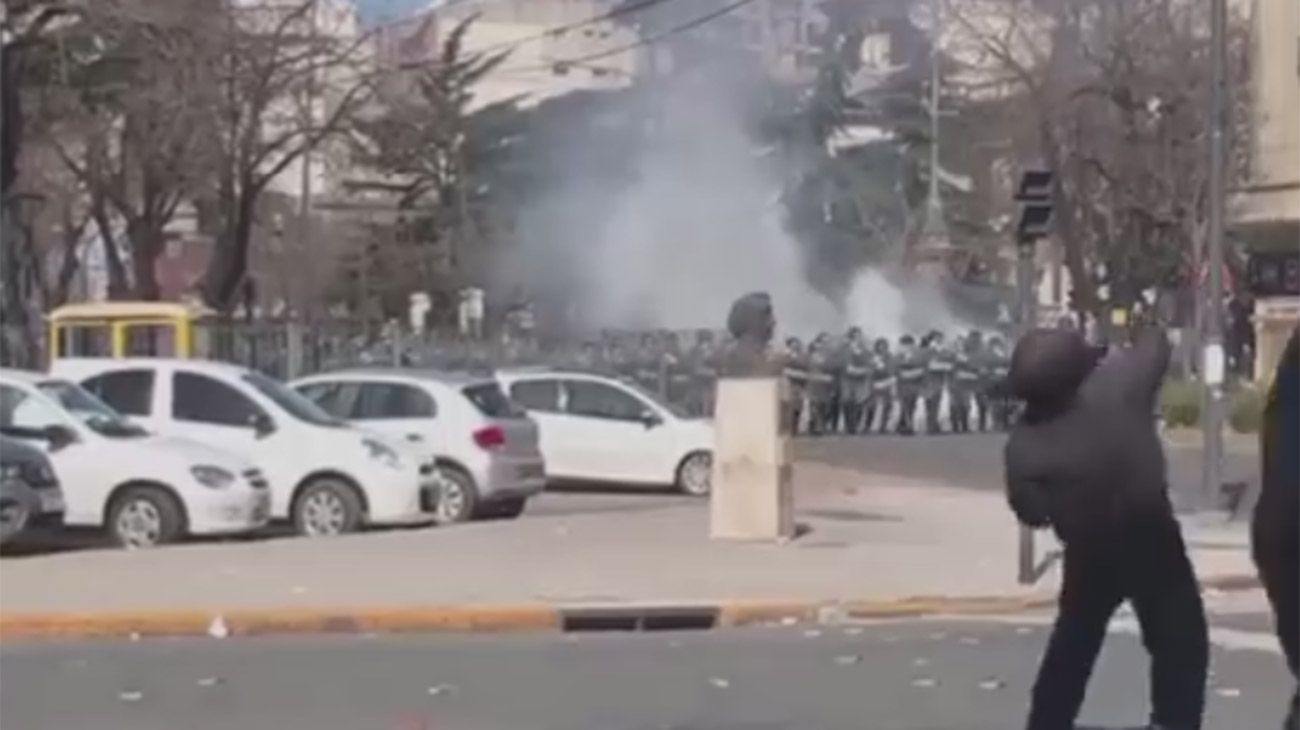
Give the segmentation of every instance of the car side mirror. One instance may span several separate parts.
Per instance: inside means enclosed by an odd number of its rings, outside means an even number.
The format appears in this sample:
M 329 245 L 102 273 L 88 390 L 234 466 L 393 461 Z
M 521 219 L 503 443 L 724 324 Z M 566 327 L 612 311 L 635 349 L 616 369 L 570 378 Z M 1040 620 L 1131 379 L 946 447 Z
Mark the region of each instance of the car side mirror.
M 262 438 L 274 433 L 275 429 L 274 423 L 270 417 L 264 413 L 257 413 L 250 417 L 250 425 L 258 438 Z
M 47 426 L 43 430 L 43 437 L 48 443 L 51 451 L 58 451 L 74 443 L 78 440 L 77 434 L 71 429 L 63 425 L 55 424 Z
M 662 418 L 657 414 L 652 411 L 647 410 L 642 413 L 639 419 L 647 430 L 660 426 L 663 422 Z

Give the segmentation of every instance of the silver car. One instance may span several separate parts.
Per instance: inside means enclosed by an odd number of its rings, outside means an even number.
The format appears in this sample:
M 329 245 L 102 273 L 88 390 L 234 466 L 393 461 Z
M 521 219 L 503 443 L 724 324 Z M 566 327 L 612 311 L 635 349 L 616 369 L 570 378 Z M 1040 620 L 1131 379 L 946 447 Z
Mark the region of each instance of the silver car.
M 544 489 L 546 477 L 536 424 L 503 393 L 492 376 L 412 369 L 382 368 L 341 371 L 296 380 L 290 385 L 334 416 L 425 448 L 435 457 L 443 482 L 436 504 L 430 505 L 435 520 L 444 524 L 483 518 L 514 518 L 524 510 L 527 500 Z

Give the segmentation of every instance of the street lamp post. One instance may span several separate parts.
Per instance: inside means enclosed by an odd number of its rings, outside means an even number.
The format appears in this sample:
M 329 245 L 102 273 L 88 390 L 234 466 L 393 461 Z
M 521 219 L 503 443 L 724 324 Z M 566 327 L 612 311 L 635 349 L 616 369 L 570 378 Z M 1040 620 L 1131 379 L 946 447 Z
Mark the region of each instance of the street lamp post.
M 1208 271 L 1208 305 L 1205 310 L 1202 375 L 1206 409 L 1202 421 L 1203 444 L 1202 485 L 1201 495 L 1205 508 L 1216 506 L 1222 479 L 1223 380 L 1225 371 L 1223 305 L 1224 229 L 1226 184 L 1225 175 L 1225 82 L 1226 0 L 1211 0 L 1211 73 L 1212 81 L 1209 115 L 1209 221 L 1207 261 Z

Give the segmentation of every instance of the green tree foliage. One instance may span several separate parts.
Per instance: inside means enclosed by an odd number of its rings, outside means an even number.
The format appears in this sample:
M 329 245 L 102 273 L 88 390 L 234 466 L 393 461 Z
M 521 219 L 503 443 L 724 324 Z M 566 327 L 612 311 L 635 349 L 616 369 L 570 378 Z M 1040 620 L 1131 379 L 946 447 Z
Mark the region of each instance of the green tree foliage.
M 409 250 L 400 255 L 419 264 L 411 269 L 417 275 L 398 278 L 391 283 L 403 293 L 428 285 L 432 272 L 432 251 L 439 247 L 449 252 L 451 266 L 456 267 L 465 247 L 481 243 L 498 207 L 517 201 L 528 169 L 520 163 L 519 145 L 525 121 L 515 98 L 479 106 L 475 99 L 475 86 L 504 62 L 509 52 L 481 54 L 464 51 L 464 38 L 475 20 L 473 16 L 455 26 L 444 41 L 436 63 L 400 71 L 385 82 L 379 96 L 380 112 L 356 121 L 354 137 L 359 161 L 380 177 L 358 187 L 386 191 L 396 196 L 396 205 L 403 213 L 403 228 L 394 239 Z

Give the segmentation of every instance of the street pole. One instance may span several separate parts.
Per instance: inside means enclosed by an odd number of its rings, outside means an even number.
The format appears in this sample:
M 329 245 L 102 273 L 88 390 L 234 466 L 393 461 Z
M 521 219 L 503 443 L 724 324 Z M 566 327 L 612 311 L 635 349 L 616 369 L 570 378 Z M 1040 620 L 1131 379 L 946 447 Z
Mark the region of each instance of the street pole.
M 1033 239 L 1026 241 L 1018 241 L 1017 252 L 1016 283 L 1017 303 L 1016 332 L 1018 340 L 1035 327 L 1036 320 L 1034 286 L 1034 259 L 1036 243 Z M 1018 582 L 1023 585 L 1031 585 L 1035 580 L 1035 545 L 1033 529 L 1021 524 L 1019 530 L 1018 553 Z
M 288 301 L 288 312 L 290 319 L 297 317 L 307 318 L 310 307 L 303 293 L 310 290 L 311 283 L 315 281 L 315 257 L 312 248 L 312 223 L 311 214 L 313 189 L 312 182 L 313 146 L 309 144 L 302 153 L 299 186 L 299 204 L 297 214 L 299 219 L 297 260 L 307 269 L 310 282 L 300 282 L 298 276 L 294 278 L 288 291 L 284 292 Z M 317 83 L 316 68 L 309 70 L 306 80 L 304 105 L 306 118 L 302 121 L 308 131 L 315 129 L 316 117 Z M 320 10 L 319 3 L 313 0 L 308 23 L 308 41 L 312 52 L 316 52 L 319 39 L 318 17 Z M 314 57 L 309 56 L 311 63 L 315 63 Z
M 1212 82 L 1209 115 L 1209 221 L 1207 261 L 1208 271 L 1208 305 L 1205 309 L 1205 333 L 1203 348 L 1202 376 L 1206 409 L 1202 419 L 1203 446 L 1202 481 L 1201 495 L 1204 509 L 1213 509 L 1218 501 L 1218 491 L 1222 483 L 1224 346 L 1223 288 L 1225 205 L 1226 186 L 1225 173 L 1225 82 L 1226 0 L 1211 0 L 1211 74 Z

